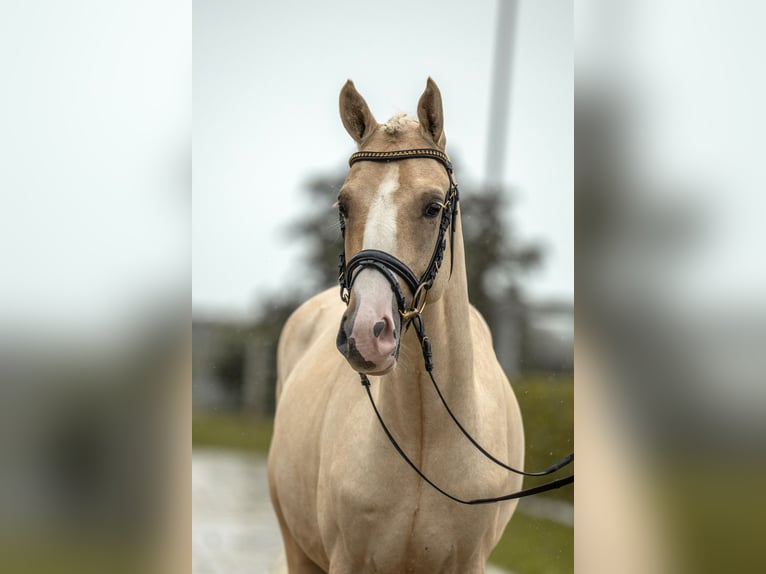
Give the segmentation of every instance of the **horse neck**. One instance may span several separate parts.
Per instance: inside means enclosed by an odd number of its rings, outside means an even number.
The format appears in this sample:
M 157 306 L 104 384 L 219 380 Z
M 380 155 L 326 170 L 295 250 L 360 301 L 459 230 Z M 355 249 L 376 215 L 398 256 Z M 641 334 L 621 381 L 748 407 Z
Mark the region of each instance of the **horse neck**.
M 474 401 L 473 345 L 471 333 L 469 304 L 462 234 L 458 221 L 454 243 L 454 256 L 451 275 L 449 253 L 445 254 L 444 262 L 439 273 L 448 275 L 449 280 L 442 295 L 438 300 L 428 303 L 423 313 L 425 328 L 432 346 L 434 368 L 433 374 L 450 406 L 460 406 L 461 412 L 470 411 Z M 380 402 L 395 411 L 394 415 L 404 423 L 423 418 L 424 407 L 432 408 L 438 404 L 438 399 L 425 368 L 421 346 L 414 329 L 410 328 L 402 337 L 397 367 L 392 373 L 383 377 L 380 386 Z

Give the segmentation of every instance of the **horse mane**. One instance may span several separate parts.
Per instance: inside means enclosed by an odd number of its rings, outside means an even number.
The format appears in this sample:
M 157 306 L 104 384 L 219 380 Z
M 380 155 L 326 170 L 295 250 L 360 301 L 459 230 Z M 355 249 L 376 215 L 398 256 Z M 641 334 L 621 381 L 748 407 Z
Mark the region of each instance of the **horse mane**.
M 418 121 L 404 113 L 397 113 L 388 120 L 383 126 L 385 133 L 389 135 L 398 135 L 404 131 L 408 124 L 415 123 Z

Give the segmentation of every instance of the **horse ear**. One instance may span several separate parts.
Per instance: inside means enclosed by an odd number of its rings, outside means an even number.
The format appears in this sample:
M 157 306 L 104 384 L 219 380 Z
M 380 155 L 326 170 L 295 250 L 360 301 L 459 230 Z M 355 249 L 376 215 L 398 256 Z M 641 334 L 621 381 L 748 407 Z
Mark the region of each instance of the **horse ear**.
M 365 100 L 357 91 L 352 81 L 348 79 L 340 93 L 339 102 L 340 114 L 344 127 L 351 137 L 359 144 L 370 135 L 377 127 L 377 123 L 368 106 Z
M 433 79 L 429 77 L 427 81 L 426 88 L 419 100 L 417 111 L 422 133 L 426 138 L 431 140 L 439 147 L 444 148 L 446 143 L 446 138 L 443 131 L 443 114 L 442 101 L 440 91 Z

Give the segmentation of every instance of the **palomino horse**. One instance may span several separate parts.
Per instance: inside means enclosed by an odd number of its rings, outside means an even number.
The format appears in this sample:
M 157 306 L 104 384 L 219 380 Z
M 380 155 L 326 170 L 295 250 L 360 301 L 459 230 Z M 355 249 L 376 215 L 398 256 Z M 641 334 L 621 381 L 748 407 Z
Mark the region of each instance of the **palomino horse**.
M 278 403 L 269 460 L 270 491 L 283 538 L 290 573 L 484 573 L 487 558 L 516 508 L 516 500 L 489 505 L 461 505 L 441 495 L 409 467 L 383 433 L 360 382 L 360 372 L 383 419 L 409 459 L 435 483 L 464 498 L 490 497 L 520 488 L 522 479 L 484 460 L 447 417 L 432 388 L 423 360 L 422 328 L 427 330 L 435 378 L 441 382 L 443 395 L 461 421 L 487 450 L 520 469 L 524 456 L 522 419 L 516 398 L 494 354 L 487 324 L 468 300 L 462 232 L 458 212 L 442 218 L 454 186 L 446 158 L 441 94 L 430 77 L 418 104 L 418 121 L 401 114 L 379 125 L 350 80 L 340 93 L 340 113 L 343 124 L 362 152 L 426 151 L 425 156 L 393 154 L 396 161 L 358 161 L 353 163 L 337 199 L 350 268 L 358 252 L 388 254 L 408 267 L 416 278 L 432 273 L 424 291 L 416 295 L 399 267 L 388 265 L 358 265 L 347 282 L 343 302 L 334 288 L 312 298 L 295 311 L 283 328 L 278 351 Z M 422 322 L 419 328 L 407 328 L 412 315 L 402 315 L 403 305 Z M 442 244 L 441 257 L 434 257 L 437 244 Z

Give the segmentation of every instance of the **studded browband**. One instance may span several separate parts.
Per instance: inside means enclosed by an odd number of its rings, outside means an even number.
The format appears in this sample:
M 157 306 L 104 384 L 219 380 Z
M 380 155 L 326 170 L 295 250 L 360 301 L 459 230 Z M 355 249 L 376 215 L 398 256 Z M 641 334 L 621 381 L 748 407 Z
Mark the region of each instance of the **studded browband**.
M 431 158 L 440 161 L 447 169 L 450 173 L 452 170 L 452 165 L 447 155 L 443 152 L 439 150 L 431 148 L 419 148 L 415 149 L 386 151 L 360 151 L 351 155 L 349 159 L 349 167 L 358 161 L 364 160 L 385 162 L 394 160 L 424 158 Z

